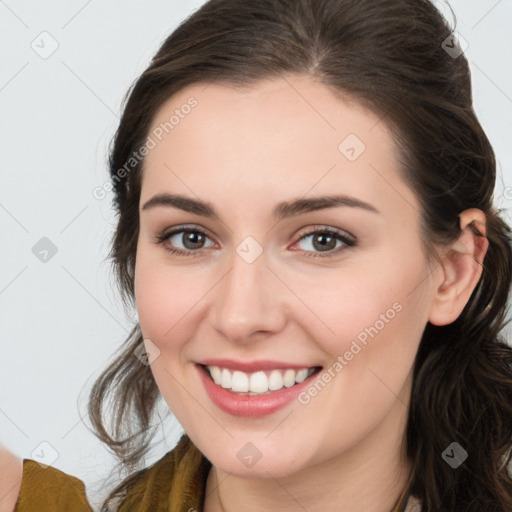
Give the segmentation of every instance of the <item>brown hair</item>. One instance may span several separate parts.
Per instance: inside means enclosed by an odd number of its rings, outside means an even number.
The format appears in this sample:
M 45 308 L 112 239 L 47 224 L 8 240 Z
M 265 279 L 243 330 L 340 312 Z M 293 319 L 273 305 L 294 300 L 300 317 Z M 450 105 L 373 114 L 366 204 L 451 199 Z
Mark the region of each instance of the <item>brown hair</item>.
M 405 178 L 420 200 L 425 245 L 430 256 L 436 244 L 448 244 L 460 235 L 458 214 L 468 208 L 479 208 L 486 214 L 489 248 L 484 261 L 482 277 L 457 321 L 442 327 L 427 324 L 415 361 L 411 401 L 406 432 L 407 455 L 413 462 L 409 493 L 418 496 L 425 511 L 512 511 L 512 480 L 507 470 L 512 440 L 512 351 L 500 334 L 506 323 L 507 302 L 511 284 L 511 231 L 492 204 L 497 169 L 494 152 L 473 110 L 470 73 L 466 56 L 449 54 L 443 42 L 451 39 L 452 29 L 437 9 L 427 0 L 210 0 L 181 23 L 162 45 L 148 67 L 127 93 L 123 114 L 110 151 L 110 169 L 119 219 L 110 254 L 125 305 L 134 306 L 134 269 L 139 226 L 138 214 L 143 159 L 120 180 L 119 170 L 146 141 L 154 114 L 172 95 L 189 84 L 215 82 L 243 89 L 257 84 L 261 80 L 296 73 L 312 77 L 335 92 L 347 95 L 381 116 L 394 134 Z M 149 426 L 159 393 L 149 367 L 140 363 L 133 353 L 143 338 L 136 324 L 117 357 L 96 382 L 90 395 L 89 414 L 97 434 L 129 468 L 134 468 L 148 448 L 153 434 Z M 453 442 L 459 443 L 470 455 L 456 470 L 443 460 L 442 452 Z M 129 487 L 130 479 L 111 494 L 115 496 Z

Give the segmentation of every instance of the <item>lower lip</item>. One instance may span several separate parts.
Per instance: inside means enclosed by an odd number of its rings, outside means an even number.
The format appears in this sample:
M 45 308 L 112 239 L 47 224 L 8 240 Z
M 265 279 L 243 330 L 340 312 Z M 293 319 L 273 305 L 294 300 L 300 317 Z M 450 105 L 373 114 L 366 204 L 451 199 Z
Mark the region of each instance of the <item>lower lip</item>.
M 242 417 L 260 417 L 272 414 L 290 403 L 310 384 L 311 380 L 316 378 L 318 372 L 314 373 L 301 383 L 288 388 L 285 387 L 280 390 L 265 395 L 255 396 L 237 394 L 229 391 L 216 384 L 207 374 L 205 369 L 200 365 L 196 365 L 198 369 L 203 384 L 212 402 L 225 412 L 232 415 Z

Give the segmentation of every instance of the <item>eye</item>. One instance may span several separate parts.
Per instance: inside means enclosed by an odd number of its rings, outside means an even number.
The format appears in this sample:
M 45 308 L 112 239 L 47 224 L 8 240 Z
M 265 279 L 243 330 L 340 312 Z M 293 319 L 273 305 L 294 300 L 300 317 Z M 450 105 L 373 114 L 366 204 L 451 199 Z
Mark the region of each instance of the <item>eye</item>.
M 182 227 L 155 237 L 157 238 L 156 244 L 162 244 L 168 252 L 182 256 L 200 256 L 205 248 L 204 244 L 206 239 L 209 239 L 208 235 L 203 231 L 197 228 L 191 228 Z M 176 244 L 180 244 L 181 243 L 183 248 L 176 248 Z M 165 244 L 168 240 L 172 244 Z
M 336 255 L 341 251 L 349 247 L 357 245 L 357 240 L 352 236 L 340 231 L 324 227 L 318 227 L 300 237 L 295 245 L 310 239 L 304 246 L 302 250 L 306 252 L 306 257 L 327 257 Z M 202 230 L 195 227 L 182 227 L 157 236 L 156 244 L 161 244 L 168 252 L 181 256 L 191 257 L 200 256 L 206 248 L 214 245 L 213 242 L 209 245 L 205 245 L 206 240 L 211 240 L 207 234 Z M 183 247 L 175 247 L 180 243 Z
M 355 238 L 343 232 L 330 228 L 318 227 L 302 236 L 297 243 L 310 239 L 308 242 L 303 244 L 303 248 L 308 254 L 305 255 L 308 257 L 328 257 L 336 255 L 347 247 L 351 247 L 357 245 L 357 242 Z M 339 242 L 341 244 L 336 247 Z

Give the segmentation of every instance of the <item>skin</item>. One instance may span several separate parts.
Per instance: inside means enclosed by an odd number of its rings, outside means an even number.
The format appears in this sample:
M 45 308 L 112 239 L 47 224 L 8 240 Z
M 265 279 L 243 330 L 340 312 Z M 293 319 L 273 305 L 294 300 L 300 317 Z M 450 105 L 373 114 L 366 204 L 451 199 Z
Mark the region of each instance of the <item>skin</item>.
M 23 466 L 21 460 L 13 454 L 5 447 L 0 445 L 0 475 L 3 475 L 0 479 L 0 512 L 10 512 L 14 511 L 16 503 L 20 490 L 21 486 Z
M 193 442 L 214 465 L 207 480 L 206 512 L 241 510 L 389 512 L 406 484 L 411 464 L 405 457 L 404 438 L 415 354 L 427 321 L 443 326 L 459 316 L 480 276 L 488 239 L 475 237 L 468 225 L 474 221 L 485 234 L 485 216 L 480 210 L 467 210 L 460 216 L 463 235 L 451 249 L 440 250 L 440 263 L 429 263 L 421 247 L 418 199 L 400 176 L 396 150 L 387 127 L 375 114 L 348 100 L 342 100 L 311 77 L 290 75 L 285 78 L 263 81 L 244 93 L 220 84 L 195 84 L 179 91 L 164 104 L 153 120 L 153 128 L 164 122 L 193 95 L 199 104 L 146 155 L 140 202 L 140 232 L 136 257 L 135 292 L 141 331 L 161 352 L 150 366 L 161 394 Z M 264 418 L 238 418 L 221 411 L 211 402 L 198 376 L 195 363 L 208 357 L 223 357 L 247 361 L 269 359 L 326 368 L 347 351 L 360 332 L 372 325 L 398 301 L 402 308 L 306 406 L 296 401 Z M 335 193 L 344 193 L 373 205 L 380 213 L 344 206 L 309 212 L 277 222 L 270 217 L 273 207 L 282 201 Z M 220 218 L 207 218 L 170 207 L 141 208 L 153 195 L 168 192 L 210 202 Z M 155 238 L 173 228 L 191 224 L 207 233 L 201 255 L 193 257 L 170 254 L 165 247 L 199 252 L 180 233 L 159 246 Z M 353 248 L 339 241 L 329 246 L 331 257 L 325 257 L 315 234 L 302 239 L 317 226 L 349 233 L 359 241 Z M 337 148 L 349 134 L 355 134 L 367 147 L 355 161 L 349 161 Z M 253 263 L 247 263 L 235 250 L 248 235 L 253 237 L 264 251 Z M 263 454 L 251 469 L 239 461 L 237 453 L 249 440 Z

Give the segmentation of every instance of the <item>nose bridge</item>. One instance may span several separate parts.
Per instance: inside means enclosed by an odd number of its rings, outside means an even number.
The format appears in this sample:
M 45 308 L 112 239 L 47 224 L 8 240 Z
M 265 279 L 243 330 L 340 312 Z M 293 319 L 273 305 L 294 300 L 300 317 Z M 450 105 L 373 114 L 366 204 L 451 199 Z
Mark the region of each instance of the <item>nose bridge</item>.
M 279 284 L 272 273 L 267 267 L 267 259 L 261 248 L 257 247 L 252 240 L 241 243 L 233 254 L 231 260 L 231 267 L 220 283 L 212 305 L 213 312 L 211 322 L 213 327 L 229 339 L 239 342 L 249 341 L 252 334 L 256 332 L 269 332 L 281 329 L 284 323 L 284 313 L 280 304 Z

